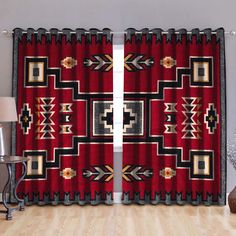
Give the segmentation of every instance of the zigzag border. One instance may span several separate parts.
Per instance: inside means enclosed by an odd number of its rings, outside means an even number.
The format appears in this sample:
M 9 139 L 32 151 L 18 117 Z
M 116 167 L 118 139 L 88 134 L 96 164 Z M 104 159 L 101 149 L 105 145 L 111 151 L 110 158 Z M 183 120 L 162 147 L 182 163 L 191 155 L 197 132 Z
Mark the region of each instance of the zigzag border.
M 39 193 L 33 193 L 33 196 L 31 200 L 28 194 L 30 193 L 26 194 L 22 192 L 18 193 L 20 197 L 21 197 L 23 197 L 26 206 L 27 205 L 33 205 L 37 204 L 41 206 L 46 205 L 57 205 L 59 204 L 70 205 L 74 204 L 83 205 L 89 204 L 94 205 L 102 204 L 112 205 L 113 203 L 113 196 L 112 192 L 105 192 L 105 198 L 102 197 L 102 193 L 99 193 L 95 192 L 95 199 L 91 198 L 91 193 L 84 193 L 84 198 L 80 198 L 81 193 L 77 192 L 74 192 L 74 196 L 72 199 L 70 195 L 70 192 L 66 193 L 64 193 L 64 198 L 60 200 L 59 194 L 58 192 L 54 192 L 54 194 L 53 198 L 50 198 L 50 194 L 48 193 L 44 193 L 42 198 L 40 200 Z
M 176 204 L 180 205 L 191 204 L 196 206 L 197 205 L 207 205 L 205 206 L 214 205 L 225 205 L 225 198 L 223 195 L 219 195 L 218 194 L 217 199 L 213 199 L 213 194 L 209 193 L 207 193 L 207 199 L 204 199 L 202 193 L 198 193 L 195 195 L 197 195 L 196 199 L 193 198 L 191 192 L 186 192 L 186 199 L 183 199 L 182 194 L 183 193 L 173 192 L 156 192 L 154 198 L 151 197 L 151 193 L 149 192 L 145 192 L 144 194 L 144 198 L 140 198 L 140 192 L 135 192 L 133 193 L 134 197 L 130 199 L 130 192 L 123 192 L 122 195 L 122 203 L 127 205 L 133 203 L 142 205 L 147 204 L 151 204 L 156 205 L 162 203 L 166 204 L 167 205 Z M 170 197 L 174 194 L 174 198 Z M 166 197 L 161 197 L 163 195 Z

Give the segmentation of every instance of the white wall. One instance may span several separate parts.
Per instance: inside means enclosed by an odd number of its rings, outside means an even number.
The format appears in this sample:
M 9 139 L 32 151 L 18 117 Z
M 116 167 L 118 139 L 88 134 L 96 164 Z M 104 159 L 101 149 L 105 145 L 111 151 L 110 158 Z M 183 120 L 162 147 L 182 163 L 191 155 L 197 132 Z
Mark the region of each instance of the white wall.
M 72 0 L 61 1 L 57 0 L 42 0 L 38 1 L 30 0 L 0 0 L 0 31 L 17 27 L 25 28 L 30 27 L 36 28 L 43 27 L 48 29 L 52 27 L 63 28 L 65 27 L 74 29 L 78 27 L 89 28 L 102 28 L 106 27 L 110 28 L 114 31 L 122 31 L 130 26 L 139 29 L 146 27 L 150 28 L 159 27 L 166 29 L 171 27 L 179 29 L 183 27 L 189 29 L 197 27 L 201 29 L 209 27 L 214 29 L 222 26 L 227 30 L 236 30 L 236 13 L 235 15 L 236 4 L 235 0 L 200 0 L 196 1 L 184 0 L 170 0 L 166 1 L 154 0 L 94 0 L 90 1 Z M 226 36 L 227 85 L 227 92 L 228 126 L 227 124 L 228 135 L 231 136 L 236 129 L 236 104 L 235 100 L 236 76 L 236 37 Z M 12 39 L 0 34 L 0 96 L 4 96 L 11 95 L 12 49 Z M 235 185 L 236 175 L 236 171 L 228 164 L 228 192 Z M 0 181 L 5 175 L 3 168 L 0 168 Z M 8 131 L 7 136 L 8 145 L 10 135 Z M 0 192 L 2 188 L 2 184 L 0 183 Z

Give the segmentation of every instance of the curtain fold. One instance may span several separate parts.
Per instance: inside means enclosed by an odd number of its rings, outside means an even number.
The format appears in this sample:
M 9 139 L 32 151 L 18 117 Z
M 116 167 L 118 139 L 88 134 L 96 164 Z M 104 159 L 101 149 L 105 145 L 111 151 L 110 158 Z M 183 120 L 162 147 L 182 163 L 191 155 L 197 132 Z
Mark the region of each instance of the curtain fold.
M 126 30 L 125 43 L 124 108 L 123 153 L 123 203 L 156 204 L 162 202 L 168 204 L 175 203 L 179 204 L 190 203 L 195 205 L 202 204 L 209 205 L 214 204 L 225 205 L 226 183 L 226 104 L 224 34 L 224 29 L 220 28 L 214 31 L 210 29 L 203 30 L 193 29 L 190 33 L 185 29 L 176 30 L 171 28 L 165 33 L 160 28 L 137 30 L 130 28 Z
M 30 28 L 25 31 L 17 27 L 14 31 L 13 78 L 13 93 L 17 100 L 17 109 L 19 117 L 14 136 L 15 154 L 28 157 L 26 178 L 18 189 L 18 195 L 25 199 L 25 203 L 52 204 L 62 203 L 67 204 L 75 203 L 82 204 L 89 203 L 93 204 L 104 203 L 111 204 L 113 199 L 113 81 L 112 42 L 111 30 L 107 29 L 100 31 L 96 29 L 85 30 L 80 28 L 73 30 L 67 28 L 60 31 L 54 28 L 47 31 L 42 28 L 35 30 Z M 16 179 L 22 174 L 19 164 L 16 168 Z

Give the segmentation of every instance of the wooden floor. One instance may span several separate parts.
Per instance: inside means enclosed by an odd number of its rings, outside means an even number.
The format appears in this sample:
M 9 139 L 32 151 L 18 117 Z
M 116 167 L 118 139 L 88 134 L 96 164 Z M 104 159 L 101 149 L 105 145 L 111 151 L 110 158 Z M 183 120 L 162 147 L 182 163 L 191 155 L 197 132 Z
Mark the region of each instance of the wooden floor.
M 170 206 L 160 205 L 156 206 L 148 205 L 143 206 L 133 205 L 126 206 L 119 204 L 115 204 L 111 206 L 102 205 L 96 206 L 86 206 L 82 207 L 77 205 L 65 206 L 61 205 L 57 206 L 28 206 L 24 212 L 13 212 L 13 221 L 5 221 L 5 215 L 0 214 L 0 235 L 12 236 L 10 235 L 18 236 L 22 235 L 30 236 L 37 235 L 44 236 L 48 235 L 52 236 L 61 235 L 65 236 L 69 235 L 84 236 L 172 236 L 178 235 L 183 236 L 190 236 L 194 235 L 198 236 L 207 235 L 213 236 L 217 235 L 221 236 L 236 235 L 236 214 L 231 214 L 228 207 L 222 207 L 210 206 L 212 207 L 200 206 L 196 207 L 192 206 Z

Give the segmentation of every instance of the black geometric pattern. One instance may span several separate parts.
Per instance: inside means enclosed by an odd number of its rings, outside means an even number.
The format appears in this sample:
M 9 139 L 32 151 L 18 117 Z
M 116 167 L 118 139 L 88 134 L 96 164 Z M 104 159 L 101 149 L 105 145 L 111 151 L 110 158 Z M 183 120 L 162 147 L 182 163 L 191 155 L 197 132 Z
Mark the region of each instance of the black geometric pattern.
M 191 58 L 191 85 L 194 86 L 212 86 L 213 84 L 213 68 L 212 63 L 213 59 L 210 57 L 203 57 L 199 58 Z
M 213 171 L 213 163 L 214 153 L 211 151 L 204 151 L 198 150 L 200 151 L 190 151 L 191 166 L 190 171 L 190 177 L 193 179 L 212 179 L 214 178 Z
M 26 177 L 24 178 L 31 179 L 38 179 L 39 177 L 42 179 L 46 179 L 46 172 L 47 168 L 55 168 L 60 169 L 60 158 L 63 158 L 61 157 L 69 155 L 72 156 L 79 156 L 79 143 L 81 139 L 82 138 L 74 136 L 72 141 L 73 145 L 72 147 L 67 149 L 63 148 L 58 148 L 54 149 L 54 154 L 52 155 L 56 158 L 52 161 L 47 161 L 47 151 L 37 150 L 25 150 L 24 152 L 24 156 L 28 157 L 29 156 L 33 156 L 31 157 L 38 156 L 43 156 L 43 165 L 42 163 L 43 170 L 43 174 L 39 176 L 40 175 L 26 175 Z
M 29 57 L 25 57 L 25 67 L 26 73 L 25 86 L 28 87 L 28 86 L 33 87 L 35 86 L 46 87 L 48 84 L 49 77 L 52 76 L 55 85 L 55 89 L 72 89 L 72 95 L 74 100 L 83 100 L 88 103 L 86 107 L 87 111 L 87 120 L 88 118 L 87 127 L 87 137 L 77 137 L 79 141 L 83 143 L 92 141 L 95 142 L 112 142 L 112 136 L 113 128 L 109 124 L 108 129 L 102 131 L 102 135 L 95 134 L 96 138 L 90 130 L 90 124 L 93 116 L 90 116 L 90 112 L 92 109 L 93 104 L 92 99 L 103 99 L 112 100 L 113 95 L 110 93 L 105 94 L 101 93 L 93 94 L 84 93 L 80 92 L 80 89 L 78 81 L 67 81 L 62 79 L 61 74 L 61 68 L 52 68 L 48 67 L 48 57 L 39 57 L 41 58 L 33 57 L 35 58 Z M 44 78 L 44 82 L 33 82 L 27 83 L 28 79 L 26 79 L 30 76 L 26 74 L 29 69 L 30 61 L 37 64 L 38 63 L 44 62 L 44 68 L 42 78 Z M 51 136 L 47 137 L 51 139 Z M 108 132 L 108 135 L 105 133 Z
M 150 104 L 152 100 L 153 99 L 157 99 L 159 100 L 164 98 L 164 93 L 165 89 L 169 89 L 182 88 L 183 84 L 183 81 L 189 80 L 190 86 L 194 86 L 207 87 L 212 85 L 212 79 L 209 79 L 210 83 L 200 82 L 198 82 L 194 81 L 193 76 L 194 67 L 194 62 L 202 63 L 207 62 L 209 62 L 209 66 L 210 70 L 209 69 L 210 72 L 212 67 L 213 69 L 212 63 L 213 65 L 213 59 L 210 57 L 203 57 L 205 58 L 199 57 L 190 57 L 189 59 L 190 63 L 189 64 L 190 68 L 176 68 L 176 77 L 177 75 L 176 81 L 161 81 L 163 80 L 158 81 L 157 88 L 157 92 L 153 93 L 139 93 L 135 94 L 131 93 L 125 93 L 125 99 L 136 99 L 136 101 L 145 100 L 146 104 Z M 132 138 L 132 140 L 127 137 L 124 136 L 124 142 L 152 142 L 157 139 L 153 137 L 147 132 L 144 137 L 135 137 L 135 139 Z M 150 130 L 149 123 L 150 122 L 145 122 L 146 126 L 143 130 Z M 147 105 L 147 113 L 146 111 L 147 116 L 146 119 L 148 120 L 150 119 L 150 115 L 148 110 L 149 106 Z M 211 75 L 210 73 L 209 78 L 211 78 L 212 74 Z
M 46 177 L 46 165 L 47 151 L 27 150 L 25 151 L 24 152 L 24 156 L 29 158 L 29 160 L 27 162 L 27 173 L 25 177 L 25 179 L 45 179 Z
M 176 123 L 176 115 L 174 114 L 165 114 L 166 117 L 165 122 L 174 123 Z
M 113 133 L 113 103 L 109 101 L 93 101 L 93 134 L 94 136 L 105 135 L 112 135 Z
M 123 126 L 128 125 L 130 125 L 131 121 L 135 121 L 136 119 L 136 117 L 131 115 L 133 114 L 129 113 L 131 112 L 126 112 L 124 109 L 123 118 Z
M 25 60 L 25 85 L 26 87 L 37 86 L 47 86 L 47 79 L 46 75 L 47 65 L 47 58 L 45 57 L 38 58 L 34 57 L 26 57 Z
M 69 114 L 61 114 L 60 117 L 60 123 L 70 123 L 71 121 L 71 116 L 73 115 Z
M 126 100 L 124 101 L 123 112 L 123 134 L 126 135 L 143 135 L 144 123 L 143 114 L 144 116 L 144 102 L 142 101 L 130 101 Z
M 38 77 L 39 75 L 39 68 L 33 68 L 33 75 L 34 77 Z
M 215 130 L 217 126 L 217 124 L 219 121 L 219 116 L 216 111 L 216 107 L 215 109 L 213 102 L 212 104 L 211 102 L 206 110 L 206 114 L 204 116 L 204 121 L 206 124 L 206 126 L 208 130 L 209 134 L 214 134 Z
M 182 97 L 182 98 L 184 102 L 182 105 L 183 108 L 182 112 L 185 118 L 185 119 L 182 124 L 183 125 L 182 134 L 183 132 L 182 138 L 185 139 L 200 139 L 201 137 L 200 135 L 202 131 L 201 130 L 199 127 L 201 124 L 198 118 L 199 118 L 199 116 L 202 112 L 199 108 L 203 105 L 199 102 L 201 101 L 201 97 Z
M 54 128 L 53 128 L 55 124 L 53 120 L 54 120 L 54 112 L 55 114 L 54 107 L 55 106 L 54 101 L 55 97 L 36 97 L 36 99 L 37 103 L 35 105 L 37 110 L 36 110 L 35 114 L 38 119 L 35 123 L 36 123 L 36 139 L 55 139 L 54 132 L 55 132 Z M 44 118 L 41 121 L 40 117 Z
M 203 57 L 205 58 L 199 57 L 200 58 L 193 57 L 189 57 L 190 63 L 190 68 L 176 68 L 176 81 L 168 81 L 162 80 L 158 81 L 157 88 L 157 92 L 153 93 L 146 93 L 148 94 L 142 93 L 133 94 L 131 93 L 127 93 L 125 94 L 125 98 L 130 98 L 130 99 L 134 98 L 145 99 L 145 98 L 150 99 L 163 99 L 164 97 L 164 90 L 169 88 L 172 89 L 178 88 L 182 88 L 184 78 L 189 80 L 190 84 L 190 86 L 205 87 L 212 86 L 212 77 L 213 59 L 210 57 Z M 194 75 L 194 70 L 193 65 L 194 67 L 194 62 L 202 63 L 207 62 L 205 61 L 209 62 L 209 69 L 210 67 L 209 76 L 209 82 L 196 82 L 193 77 Z
M 24 103 L 23 108 L 21 110 L 21 114 L 19 116 L 19 123 L 21 124 L 21 128 L 22 128 L 24 134 L 28 134 L 31 127 L 31 125 L 33 122 L 33 117 L 31 113 L 31 109 L 29 108 L 29 104 Z
M 110 125 L 113 126 L 113 111 L 109 112 L 108 113 L 107 111 L 106 116 L 102 116 L 101 119 L 103 121 L 105 121 L 106 125 Z

